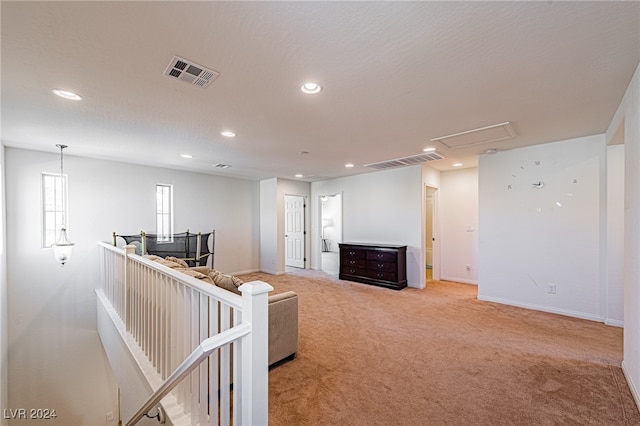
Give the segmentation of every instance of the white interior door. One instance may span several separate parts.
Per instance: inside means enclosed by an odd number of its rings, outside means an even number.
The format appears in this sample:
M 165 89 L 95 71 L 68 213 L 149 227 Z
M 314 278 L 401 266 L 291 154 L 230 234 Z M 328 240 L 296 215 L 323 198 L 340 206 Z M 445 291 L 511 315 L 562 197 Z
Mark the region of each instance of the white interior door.
M 305 252 L 304 254 L 305 242 L 304 217 L 305 211 L 304 196 L 295 196 L 285 195 L 285 265 L 294 267 L 305 268 Z

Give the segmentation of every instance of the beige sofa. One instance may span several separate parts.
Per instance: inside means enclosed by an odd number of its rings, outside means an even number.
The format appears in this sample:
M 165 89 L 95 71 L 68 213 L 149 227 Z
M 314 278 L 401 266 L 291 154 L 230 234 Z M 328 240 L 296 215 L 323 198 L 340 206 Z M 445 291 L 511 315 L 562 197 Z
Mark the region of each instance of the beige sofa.
M 282 360 L 294 358 L 298 350 L 298 296 L 292 290 L 278 294 L 270 295 L 268 299 L 269 321 L 268 333 L 269 337 L 268 362 L 270 366 Z M 220 288 L 240 295 L 238 287 L 244 283 L 238 278 L 206 267 L 195 267 L 189 268 L 185 262 L 172 257 L 163 258 L 151 255 L 146 257 L 173 269 L 215 285 Z

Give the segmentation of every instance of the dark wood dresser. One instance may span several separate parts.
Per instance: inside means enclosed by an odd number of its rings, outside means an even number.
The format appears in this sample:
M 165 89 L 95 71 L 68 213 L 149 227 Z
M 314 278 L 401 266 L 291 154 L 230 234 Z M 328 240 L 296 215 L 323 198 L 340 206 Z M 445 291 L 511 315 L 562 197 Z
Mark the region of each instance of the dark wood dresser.
M 353 243 L 340 243 L 340 266 L 339 279 L 354 281 L 399 290 L 407 286 L 406 271 L 406 246 L 379 244 Z

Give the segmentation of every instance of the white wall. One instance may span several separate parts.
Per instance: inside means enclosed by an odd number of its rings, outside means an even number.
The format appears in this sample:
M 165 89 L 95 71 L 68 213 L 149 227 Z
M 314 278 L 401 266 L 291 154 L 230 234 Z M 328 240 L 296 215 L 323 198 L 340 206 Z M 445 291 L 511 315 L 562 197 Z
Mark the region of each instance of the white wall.
M 607 266 L 606 270 L 607 292 L 606 296 L 605 323 L 616 326 L 623 326 L 624 318 L 624 284 L 623 280 L 624 258 L 624 145 L 607 146 Z
M 110 411 L 117 413 L 117 395 L 115 383 L 96 331 L 96 299 L 94 290 L 98 285 L 97 240 L 109 240 L 112 231 L 123 234 L 155 229 L 155 183 L 169 183 L 174 185 L 176 231 L 188 228 L 192 231 L 217 229 L 216 268 L 228 272 L 257 270 L 259 265 L 258 226 L 259 186 L 257 182 L 112 162 L 72 157 L 73 146 L 65 154 L 65 172 L 69 177 L 69 235 L 76 245 L 72 259 L 63 267 L 54 262 L 51 249 L 41 249 L 41 172 L 59 172 L 59 155 L 8 148 L 5 152 L 6 183 L 8 291 L 9 407 L 56 408 L 58 417 L 49 424 L 105 425 L 105 414 Z
M 311 199 L 316 200 L 320 195 L 342 193 L 343 221 L 343 242 L 352 242 L 395 244 L 407 245 L 407 269 L 408 285 L 412 287 L 420 287 L 424 285 L 425 266 L 423 245 L 424 239 L 424 196 L 421 165 L 383 171 L 311 183 Z M 311 225 L 312 247 L 320 247 L 320 209 L 312 209 Z M 320 252 L 315 250 L 311 267 L 318 270 Z
M 6 209 L 5 194 L 5 163 L 4 146 L 0 144 L 0 408 L 10 408 L 8 404 L 8 316 L 7 289 L 6 256 L 6 238 L 5 213 Z M 0 425 L 8 424 L 3 415 L 0 419 Z
M 440 221 L 441 225 L 441 279 L 446 280 L 473 284 L 477 284 L 478 274 L 478 169 L 474 168 L 441 172 L 441 184 L 439 192 L 440 210 L 443 214 Z
M 480 156 L 479 169 L 479 299 L 504 303 L 595 320 L 604 320 L 601 303 L 605 282 L 601 279 L 606 257 L 606 245 L 602 238 L 606 233 L 606 152 L 604 135 L 588 137 L 502 152 L 496 155 Z M 548 294 L 549 283 L 557 285 L 556 294 Z M 544 188 L 535 189 L 533 183 L 544 183 Z
M 278 218 L 277 195 L 277 177 L 271 179 L 260 181 L 260 270 L 267 273 L 278 274 Z
M 625 165 L 624 190 L 625 198 L 624 231 L 625 235 L 624 250 L 624 344 L 623 369 L 636 402 L 640 407 L 640 64 L 635 72 L 622 101 L 607 131 L 607 136 L 610 141 L 619 130 L 622 125 L 624 129 L 625 157 Z

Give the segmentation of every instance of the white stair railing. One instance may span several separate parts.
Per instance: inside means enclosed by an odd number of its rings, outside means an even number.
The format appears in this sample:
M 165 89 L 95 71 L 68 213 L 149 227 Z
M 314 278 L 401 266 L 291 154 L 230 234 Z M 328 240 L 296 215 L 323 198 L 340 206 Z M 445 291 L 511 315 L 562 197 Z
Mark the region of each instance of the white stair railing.
M 257 281 L 241 285 L 242 296 L 236 295 L 134 254 L 134 246 L 126 246 L 124 250 L 100 242 L 101 278 L 101 290 L 143 353 L 160 381 L 156 380 L 155 392 L 130 420 L 132 425 L 161 399 L 170 392 L 189 419 L 188 424 L 266 424 L 268 409 L 268 364 L 267 360 L 268 324 L 267 294 L 274 288 L 263 282 Z

